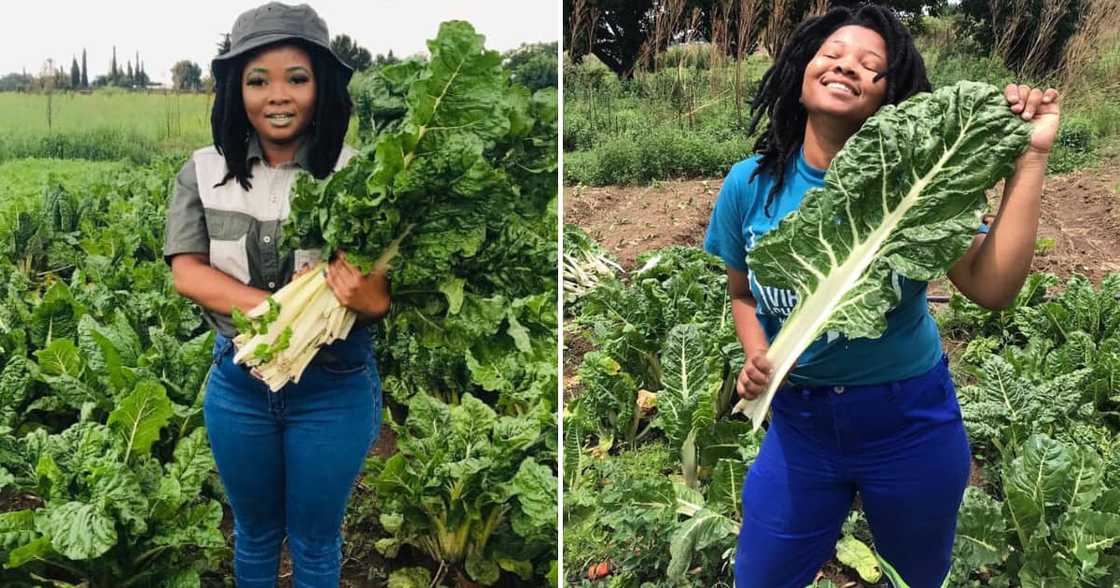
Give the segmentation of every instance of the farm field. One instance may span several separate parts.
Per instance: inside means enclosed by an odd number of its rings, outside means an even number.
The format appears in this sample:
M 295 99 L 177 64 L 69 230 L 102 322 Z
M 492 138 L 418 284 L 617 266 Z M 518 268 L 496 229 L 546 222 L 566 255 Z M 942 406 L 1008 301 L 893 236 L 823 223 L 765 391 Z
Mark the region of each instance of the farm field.
M 625 54 L 637 36 L 595 24 L 612 18 L 577 5 L 566 12 L 576 40 L 565 66 L 565 307 L 564 328 L 565 574 L 568 585 L 589 588 L 731 587 L 736 538 L 742 517 L 741 484 L 758 451 L 765 431 L 751 432 L 750 421 L 730 416 L 735 378 L 744 361 L 728 306 L 723 263 L 700 249 L 724 176 L 733 164 L 747 157 L 759 134 L 748 135 L 749 105 L 774 52 L 773 30 L 787 31 L 805 14 L 788 21 L 761 18 L 757 52 L 736 53 L 735 31 L 749 24 L 749 1 L 701 13 L 669 1 L 653 3 L 664 10 L 638 52 Z M 1120 32 L 1107 20 L 1082 20 L 1083 31 L 1102 33 L 1091 43 L 1073 36 L 1080 53 L 1049 70 L 1025 68 L 975 35 L 965 7 L 910 25 L 934 89 L 976 80 L 1002 88 L 1011 81 L 1062 88 L 1062 121 L 1050 156 L 1031 276 L 1010 308 L 991 313 L 964 299 L 945 278 L 930 283 L 931 305 L 949 361 L 973 455 L 968 489 L 961 507 L 948 586 L 973 588 L 1058 586 L 1105 588 L 1120 582 L 1120 446 L 1120 127 L 1120 101 L 1104 89 L 1120 81 Z M 857 495 L 832 557 L 812 584 L 821 588 L 883 588 L 888 585 Z M 998 206 L 1002 182 L 987 192 L 990 208 Z M 787 260 L 795 275 L 811 263 Z M 1009 21 L 987 23 L 998 37 Z
M 629 382 L 639 408 L 629 442 L 619 428 L 612 440 L 584 431 L 589 444 L 577 450 L 574 439 L 567 438 L 567 464 L 579 464 L 576 471 L 566 469 L 566 568 L 570 585 L 600 585 L 586 580 L 589 569 L 605 561 L 619 586 L 652 579 L 641 570 L 672 568 L 678 533 L 685 537 L 689 517 L 669 512 L 649 513 L 644 520 L 626 521 L 617 516 L 597 525 L 592 522 L 606 511 L 624 508 L 625 500 L 608 490 L 612 485 L 628 492 L 652 491 L 650 475 L 680 479 L 679 460 L 658 424 L 660 405 L 644 388 L 643 372 L 625 359 L 604 365 L 603 346 L 618 350 L 617 343 L 605 334 L 603 319 L 596 316 L 613 301 L 619 310 L 623 300 L 662 301 L 652 307 L 622 312 L 640 332 L 660 333 L 663 340 L 676 321 L 686 322 L 692 311 L 718 321 L 721 298 L 709 290 L 723 286 L 720 261 L 701 263 L 700 247 L 721 179 L 661 181 L 649 186 L 582 187 L 568 191 L 564 206 L 565 221 L 578 226 L 628 273 L 621 278 L 630 288 L 608 285 L 603 295 L 589 294 L 565 320 L 565 396 L 569 412 L 565 435 L 571 430 L 571 411 L 580 397 L 594 396 L 592 413 L 609 409 L 601 405 L 605 389 L 625 396 L 620 379 Z M 1118 333 L 1115 321 L 1120 309 L 1107 300 L 1118 293 L 1120 243 L 1114 238 L 1120 226 L 1120 162 L 1110 160 L 1086 170 L 1048 178 L 1044 192 L 1039 247 L 1032 266 L 1032 295 L 1004 313 L 986 313 L 954 294 L 952 303 L 930 305 L 939 322 L 975 452 L 970 486 L 1000 496 L 999 459 L 987 440 L 974 430 L 986 418 L 980 407 L 991 400 L 990 360 L 997 355 L 1016 357 L 1028 339 L 1014 324 L 1042 304 L 1069 305 L 1069 296 L 1084 296 L 1090 286 L 1099 289 L 1100 316 L 1095 337 L 1114 340 Z M 1104 434 L 1096 448 L 1103 454 L 1102 475 L 1115 477 L 1119 463 L 1114 440 L 1118 424 L 1111 415 L 1116 399 L 1099 407 L 1092 418 L 1067 413 L 1059 422 Z M 730 571 L 720 566 L 735 544 L 730 534 L 719 539 L 706 535 L 708 548 L 695 548 L 689 565 L 695 567 L 692 585 L 730 585 Z M 887 584 L 864 581 L 850 563 L 834 559 L 822 570 L 821 585 L 878 588 Z M 1045 382 L 1061 373 L 1037 373 L 1015 363 L 1014 374 L 1029 381 Z M 854 518 L 844 532 L 871 545 L 865 522 Z M 717 492 L 725 482 L 717 469 L 708 472 L 706 494 Z M 639 542 L 640 530 L 655 521 L 669 529 Z M 1097 367 L 1116 377 L 1117 357 L 1111 350 Z M 757 438 L 749 435 L 741 446 L 746 464 L 757 447 Z M 992 507 L 991 503 L 971 491 L 965 508 Z M 946 280 L 930 284 L 930 294 L 951 294 Z M 657 253 L 663 260 L 639 277 L 635 274 Z M 704 288 L 686 289 L 672 276 L 681 274 Z M 997 204 L 1002 183 L 988 193 L 993 206 Z M 1054 395 L 1076 394 L 1067 381 Z M 1071 339 L 1055 336 L 1051 345 L 1071 344 Z M 1115 395 L 1115 378 L 1101 385 Z M 962 535 L 968 527 L 968 515 L 961 513 Z M 618 549 L 627 544 L 633 552 L 624 556 Z M 724 510 L 723 515 L 734 520 L 737 512 Z M 1076 275 L 1086 276 L 1082 281 L 1068 281 Z M 690 305 L 708 306 L 706 313 Z M 1070 287 L 1079 291 L 1062 297 Z
M 6 130 L 0 138 L 0 160 L 34 157 L 77 158 L 92 160 L 128 160 L 145 165 L 156 153 L 180 153 L 184 155 L 212 141 L 210 122 L 211 95 L 203 93 L 150 92 L 130 92 L 114 89 L 101 89 L 89 93 L 57 92 L 53 94 L 0 92 L 0 129 Z M 352 119 L 346 143 L 358 145 L 356 114 Z
M 129 127 L 150 149 L 143 160 L 105 151 L 106 158 L 0 157 L 0 564 L 0 585 L 16 588 L 47 585 L 120 586 L 231 586 L 232 516 L 211 456 L 201 410 L 214 341 L 196 306 L 175 291 L 162 251 L 167 205 L 188 151 L 209 142 L 209 124 L 170 138 L 160 134 L 162 97 L 116 93 L 70 120 L 72 136 L 87 137 L 84 116 L 124 127 L 134 119 L 128 108 L 140 108 L 145 120 Z M 455 79 L 483 91 L 470 116 L 515 119 L 518 125 L 492 124 L 489 151 L 471 169 L 495 166 L 483 185 L 499 218 L 461 209 L 470 224 L 415 228 L 416 250 L 405 241 L 405 254 L 424 255 L 422 247 L 454 236 L 471 245 L 422 258 L 442 268 L 436 275 L 400 260 L 411 271 L 394 282 L 393 309 L 379 324 L 375 340 L 385 408 L 382 429 L 355 487 L 345 519 L 342 587 L 453 587 L 554 585 L 559 561 L 556 553 L 557 447 L 556 285 L 554 268 L 557 255 L 557 95 L 550 86 L 534 92 L 510 84 L 508 72 L 496 70 L 497 54 L 459 56 L 495 64 Z M 375 93 L 384 112 L 357 108 L 348 141 L 367 146 L 399 131 L 411 80 L 428 64 L 410 60 L 392 83 L 375 71 L 355 77 L 351 92 L 360 105 Z M 359 116 L 377 117 L 378 131 L 357 132 Z M 280 586 L 292 586 L 291 561 L 284 552 Z M 430 144 L 416 141 L 416 162 L 432 156 Z M 204 97 L 184 96 L 183 107 L 204 108 Z M 44 129 L 28 125 L 19 130 L 37 137 Z M 440 169 L 452 175 L 465 157 Z M 0 93 L 0 101 L 26 98 Z M 478 141 L 466 131 L 456 140 Z M 447 183 L 437 175 L 424 180 Z

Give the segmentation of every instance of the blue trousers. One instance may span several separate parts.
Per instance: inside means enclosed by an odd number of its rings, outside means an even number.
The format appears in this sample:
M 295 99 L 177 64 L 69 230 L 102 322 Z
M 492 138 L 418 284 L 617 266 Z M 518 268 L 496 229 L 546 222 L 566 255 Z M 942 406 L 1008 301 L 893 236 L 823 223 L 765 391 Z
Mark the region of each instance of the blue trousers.
M 287 536 L 294 569 L 294 585 L 298 588 L 335 588 L 339 587 L 342 543 L 340 529 L 349 495 L 381 423 L 381 386 L 367 328 L 354 329 L 350 337 L 329 346 L 331 363 L 313 361 L 297 383 L 290 383 L 274 394 L 243 367 L 233 364 L 235 349 L 231 340 L 219 335 L 215 344 L 214 359 L 204 401 L 204 417 L 216 464 L 234 514 L 235 574 L 238 588 L 273 588 L 276 584 L 282 541 Z
M 922 376 L 880 385 L 840 387 L 785 387 L 775 395 L 773 416 L 756 461 L 748 469 L 742 494 L 744 515 L 735 558 L 735 584 L 737 588 L 802 588 L 811 585 L 817 571 L 830 559 L 857 490 L 874 539 L 878 558 L 894 588 L 940 588 L 947 579 L 958 511 L 969 476 L 970 448 L 945 358 Z

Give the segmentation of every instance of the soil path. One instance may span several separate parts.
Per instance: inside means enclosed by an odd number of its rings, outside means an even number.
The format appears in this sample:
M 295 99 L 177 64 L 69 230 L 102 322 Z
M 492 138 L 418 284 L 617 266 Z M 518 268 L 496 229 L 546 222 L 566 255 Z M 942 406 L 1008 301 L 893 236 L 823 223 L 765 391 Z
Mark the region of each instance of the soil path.
M 650 186 L 566 187 L 564 197 L 564 222 L 577 224 L 617 256 L 623 266 L 629 269 L 638 253 L 672 244 L 701 246 L 722 179 L 717 179 L 656 182 Z M 1038 237 L 1043 243 L 1032 265 L 1032 270 L 1053 272 L 1063 278 L 1081 272 L 1097 284 L 1106 273 L 1120 271 L 1120 156 L 1088 169 L 1065 175 L 1048 177 L 1044 188 Z M 1003 187 L 1002 182 L 988 193 L 993 209 L 997 208 Z

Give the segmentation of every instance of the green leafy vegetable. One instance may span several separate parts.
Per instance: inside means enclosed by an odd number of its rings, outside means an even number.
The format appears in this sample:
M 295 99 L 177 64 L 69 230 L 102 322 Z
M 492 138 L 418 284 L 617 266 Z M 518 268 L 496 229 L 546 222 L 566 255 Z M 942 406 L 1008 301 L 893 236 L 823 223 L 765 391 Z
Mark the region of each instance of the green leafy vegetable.
M 736 409 L 748 411 L 756 428 L 760 425 L 778 387 L 799 356 L 823 331 L 835 331 L 850 337 L 878 337 L 886 327 L 885 313 L 899 302 L 891 283 L 892 271 L 917 281 L 939 278 L 968 248 L 986 202 L 983 192 L 1011 172 L 1014 162 L 1027 145 L 1030 126 L 1010 111 L 1000 90 L 987 84 L 963 82 L 912 98 L 898 106 L 886 105 L 866 122 L 832 161 L 822 189 L 809 190 L 799 208 L 765 236 L 749 254 L 748 263 L 763 285 L 792 289 L 799 301 L 766 355 L 775 368 L 767 391 L 751 403 L 741 402 Z

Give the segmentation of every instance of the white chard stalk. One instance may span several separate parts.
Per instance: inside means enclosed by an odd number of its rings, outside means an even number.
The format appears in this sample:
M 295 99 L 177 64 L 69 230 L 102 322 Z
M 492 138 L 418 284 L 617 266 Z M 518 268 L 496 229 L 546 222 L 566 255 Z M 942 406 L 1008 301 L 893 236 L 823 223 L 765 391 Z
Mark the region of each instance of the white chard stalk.
M 357 314 L 340 303 L 325 278 L 326 262 L 319 262 L 316 266 L 279 290 L 271 297 L 246 313 L 249 319 L 258 319 L 270 312 L 270 302 L 279 305 L 279 314 L 263 334 L 242 333 L 233 339 L 238 350 L 234 358 L 236 364 L 247 366 L 275 392 L 290 382 L 299 382 L 302 374 L 321 347 L 348 336 L 357 318 Z M 393 259 L 399 255 L 401 242 L 414 228 L 410 224 L 386 249 L 373 265 L 373 272 L 387 272 Z M 267 359 L 261 359 L 257 350 L 279 348 Z

